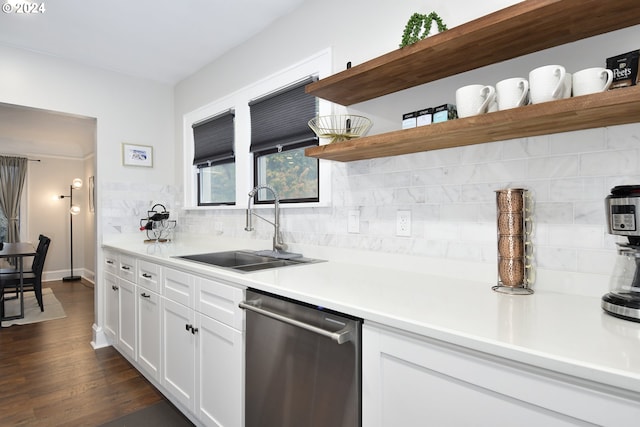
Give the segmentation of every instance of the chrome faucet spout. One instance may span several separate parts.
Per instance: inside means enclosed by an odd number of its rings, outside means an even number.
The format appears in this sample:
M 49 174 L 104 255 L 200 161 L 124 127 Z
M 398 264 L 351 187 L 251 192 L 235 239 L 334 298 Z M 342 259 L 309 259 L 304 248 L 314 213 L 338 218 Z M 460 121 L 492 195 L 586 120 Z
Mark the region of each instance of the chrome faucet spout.
M 273 249 L 274 252 L 283 251 L 287 250 L 287 245 L 283 242 L 280 230 L 279 209 L 279 197 L 276 191 L 272 187 L 264 185 L 260 185 L 253 188 L 248 194 L 248 203 L 246 213 L 246 218 L 245 231 L 253 231 L 252 217 L 255 216 L 274 226 Z M 255 213 L 251 208 L 251 201 L 260 189 L 264 189 L 270 191 L 274 197 L 274 221 L 272 222 Z

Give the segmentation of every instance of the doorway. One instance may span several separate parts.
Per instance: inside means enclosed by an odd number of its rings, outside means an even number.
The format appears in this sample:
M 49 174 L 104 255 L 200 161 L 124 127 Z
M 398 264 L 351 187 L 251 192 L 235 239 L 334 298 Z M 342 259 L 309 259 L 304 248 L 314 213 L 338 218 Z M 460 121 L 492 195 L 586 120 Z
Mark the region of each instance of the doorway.
M 95 209 L 89 204 L 96 199 L 90 193 L 89 181 L 95 181 L 97 119 L 90 117 L 0 102 L 0 155 L 25 157 L 29 159 L 20 217 L 20 240 L 37 241 L 39 233 L 51 237 L 52 241 L 45 266 L 44 280 L 56 280 L 68 275 L 70 267 L 70 233 L 69 206 L 67 200 L 60 199 L 60 195 L 68 195 L 71 183 L 76 178 L 81 178 L 84 184 L 80 190 L 74 190 L 74 203 L 80 207 L 80 214 L 73 217 L 73 262 L 75 272 L 93 282 L 95 274 L 96 230 Z

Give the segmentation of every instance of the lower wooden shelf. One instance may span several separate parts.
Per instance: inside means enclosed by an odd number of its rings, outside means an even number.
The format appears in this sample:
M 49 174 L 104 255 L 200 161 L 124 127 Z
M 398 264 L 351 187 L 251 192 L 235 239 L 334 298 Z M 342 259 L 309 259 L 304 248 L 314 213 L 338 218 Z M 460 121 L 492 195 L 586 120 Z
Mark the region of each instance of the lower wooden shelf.
M 632 123 L 640 122 L 640 85 L 605 92 L 538 104 L 425 126 L 364 137 L 349 141 L 307 148 L 305 152 L 305 156 L 338 161 L 352 161 L 376 158 L 519 138 Z

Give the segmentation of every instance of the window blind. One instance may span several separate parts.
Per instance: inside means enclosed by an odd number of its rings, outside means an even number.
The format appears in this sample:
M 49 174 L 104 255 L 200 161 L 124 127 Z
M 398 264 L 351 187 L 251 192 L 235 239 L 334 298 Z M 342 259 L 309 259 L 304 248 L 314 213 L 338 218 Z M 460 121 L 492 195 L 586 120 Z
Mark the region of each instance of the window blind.
M 205 167 L 213 164 L 227 162 L 234 158 L 234 110 L 229 110 L 210 118 L 192 125 L 194 138 L 194 157 L 193 164 L 199 167 Z
M 310 141 L 318 139 L 308 125 L 308 121 L 317 115 L 317 102 L 315 96 L 305 94 L 305 86 L 315 80 L 312 76 L 303 81 L 287 87 L 249 102 L 251 118 L 251 141 L 250 152 L 257 152 Z

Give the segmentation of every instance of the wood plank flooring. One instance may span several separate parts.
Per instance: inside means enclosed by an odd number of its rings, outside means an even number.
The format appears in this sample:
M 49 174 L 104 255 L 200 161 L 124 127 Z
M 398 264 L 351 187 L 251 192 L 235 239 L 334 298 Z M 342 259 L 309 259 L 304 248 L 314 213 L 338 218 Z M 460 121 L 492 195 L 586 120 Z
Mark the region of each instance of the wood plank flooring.
M 160 393 L 112 347 L 95 350 L 90 345 L 94 315 L 94 297 L 92 285 L 79 282 L 67 282 L 57 281 L 44 283 L 43 287 L 50 287 L 63 306 L 68 317 L 46 322 L 0 329 L 0 426 L 50 427 L 55 426 L 96 426 L 137 410 L 150 406 L 164 399 Z

